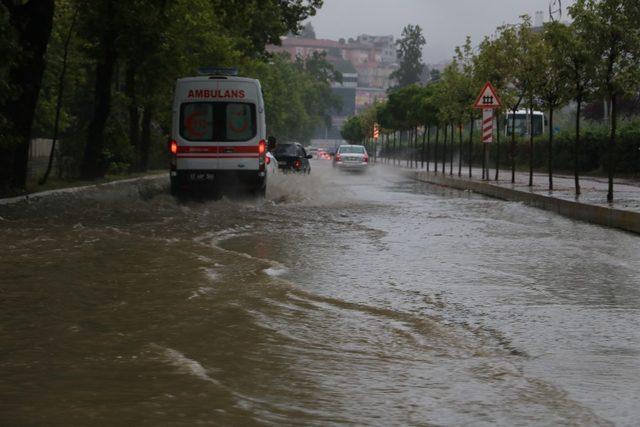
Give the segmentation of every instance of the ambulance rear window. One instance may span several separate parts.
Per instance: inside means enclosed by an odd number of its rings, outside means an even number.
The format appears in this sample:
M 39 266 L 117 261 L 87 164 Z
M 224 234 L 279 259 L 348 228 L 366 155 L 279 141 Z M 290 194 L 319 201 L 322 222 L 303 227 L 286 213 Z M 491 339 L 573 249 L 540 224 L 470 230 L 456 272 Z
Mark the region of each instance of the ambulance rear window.
M 184 138 L 191 141 L 220 141 L 224 142 L 241 141 L 247 141 L 256 136 L 256 109 L 255 104 L 247 103 L 219 102 L 199 102 L 195 103 L 185 103 L 181 105 L 180 118 L 180 135 Z

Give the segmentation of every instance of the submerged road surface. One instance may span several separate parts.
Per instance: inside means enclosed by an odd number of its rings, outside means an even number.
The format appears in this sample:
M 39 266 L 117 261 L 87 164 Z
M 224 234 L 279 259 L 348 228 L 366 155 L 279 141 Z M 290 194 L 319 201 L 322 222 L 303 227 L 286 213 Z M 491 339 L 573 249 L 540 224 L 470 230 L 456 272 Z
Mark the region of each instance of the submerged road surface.
M 116 189 L 48 197 L 34 202 L 0 207 L 0 425 L 199 425 L 332 425 L 636 425 L 640 416 L 640 237 L 575 221 L 529 207 L 413 182 L 379 166 L 365 175 L 334 174 L 328 163 L 314 163 L 312 176 L 283 176 L 271 183 L 266 200 L 175 201 L 164 188 L 150 184 L 141 192 Z

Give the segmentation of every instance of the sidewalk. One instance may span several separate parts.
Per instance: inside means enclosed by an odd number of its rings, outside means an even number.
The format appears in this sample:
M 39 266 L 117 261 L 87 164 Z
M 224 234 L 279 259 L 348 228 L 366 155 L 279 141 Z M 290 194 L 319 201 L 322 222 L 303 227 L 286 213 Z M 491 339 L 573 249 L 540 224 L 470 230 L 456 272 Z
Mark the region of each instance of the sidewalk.
M 468 177 L 469 173 L 468 166 L 462 168 L 462 176 L 458 178 L 458 166 L 454 163 L 453 176 L 449 174 L 449 167 L 447 163 L 446 174 L 434 172 L 432 163 L 430 172 L 426 172 L 426 168 L 407 168 L 404 162 L 399 166 L 414 178 L 422 181 L 475 192 L 506 200 L 519 201 L 537 207 L 559 213 L 572 218 L 640 233 L 640 181 L 625 179 L 614 179 L 614 202 L 610 204 L 606 201 L 608 182 L 606 178 L 596 177 L 580 177 L 581 195 L 576 199 L 573 176 L 561 175 L 554 175 L 554 192 L 548 192 L 548 174 L 534 172 L 533 187 L 528 187 L 529 173 L 516 172 L 515 184 L 511 184 L 511 171 L 500 169 L 499 180 L 495 181 L 495 169 L 489 169 L 490 180 L 481 180 L 482 170 L 478 168 L 472 168 L 472 179 Z

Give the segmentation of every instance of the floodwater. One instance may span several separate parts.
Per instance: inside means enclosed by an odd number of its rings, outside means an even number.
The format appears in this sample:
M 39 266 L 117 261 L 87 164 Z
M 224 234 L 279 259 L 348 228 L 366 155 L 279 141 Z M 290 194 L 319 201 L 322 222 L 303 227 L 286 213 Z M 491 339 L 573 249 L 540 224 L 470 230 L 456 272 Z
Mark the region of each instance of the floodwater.
M 272 181 L 265 201 L 235 199 L 174 201 L 164 183 L 150 182 L 139 188 L 121 187 L 51 196 L 32 202 L 0 206 L 0 425 L 319 425 L 636 425 L 640 416 L 640 237 L 575 221 L 525 206 L 413 182 L 380 165 L 365 175 L 334 174 L 328 164 L 316 162 L 311 176 L 284 176 Z

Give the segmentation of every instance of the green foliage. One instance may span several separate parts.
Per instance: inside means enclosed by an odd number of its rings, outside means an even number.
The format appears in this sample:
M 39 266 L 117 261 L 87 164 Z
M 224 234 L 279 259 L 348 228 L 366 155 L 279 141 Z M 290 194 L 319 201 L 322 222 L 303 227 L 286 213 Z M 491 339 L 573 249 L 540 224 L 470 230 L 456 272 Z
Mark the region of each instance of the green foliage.
M 246 55 L 251 57 L 263 55 L 266 44 L 280 44 L 280 37 L 290 32 L 297 34 L 302 30 L 302 22 L 308 18 L 315 15 L 317 9 L 322 6 L 324 0 L 209 0 L 212 6 L 211 10 L 215 12 L 224 28 L 236 41 L 236 48 Z
M 144 110 L 151 113 L 150 167 L 166 167 L 166 143 L 171 126 L 171 108 L 174 83 L 177 78 L 196 75 L 197 68 L 204 66 L 237 66 L 243 75 L 261 79 L 265 96 L 268 130 L 283 139 L 308 140 L 318 124 L 328 121 L 328 112 L 333 109 L 339 110 L 342 104 L 331 94 L 330 83 L 341 79 L 323 55 L 316 55 L 301 63 L 294 63 L 282 57 L 270 58 L 265 52 L 266 43 L 280 43 L 280 37 L 290 31 L 296 33 L 301 29 L 301 22 L 313 15 L 322 4 L 322 0 L 176 0 L 170 1 L 133 0 L 125 2 L 114 1 L 117 32 L 117 64 L 115 69 L 109 117 L 105 128 L 105 146 L 102 154 L 109 165 L 108 173 L 122 172 L 141 162 L 141 151 L 134 143 L 132 132 L 132 112 L 137 111 L 137 122 L 133 124 L 139 142 L 142 133 L 141 120 Z M 100 57 L 99 43 L 103 28 L 107 1 L 57 0 L 54 24 L 46 59 L 47 63 L 34 124 L 34 136 L 50 137 L 53 130 L 59 78 L 62 67 L 63 47 L 73 13 L 79 9 L 78 24 L 71 37 L 66 82 L 61 113 L 59 162 L 62 176 L 69 178 L 77 176 L 84 150 L 87 127 L 93 111 L 96 60 Z M 0 31 L 0 54 L 12 48 L 10 32 Z M 6 27 L 6 14 L 0 5 L 0 30 Z M 0 98 L 9 88 L 6 78 L 0 80 Z M 6 64 L 0 64 L 0 78 L 5 76 Z
M 606 171 L 606 163 L 608 149 L 609 133 L 609 128 L 605 124 L 592 122 L 586 124 L 581 136 L 581 147 L 578 158 L 578 172 L 584 174 L 604 175 Z M 640 177 L 640 119 L 636 118 L 632 120 L 625 120 L 621 122 L 618 143 L 615 148 L 616 172 L 629 176 Z M 568 173 L 574 169 L 574 154 L 573 147 L 575 135 L 571 129 L 564 129 L 554 136 L 553 149 L 554 168 L 561 172 Z M 534 168 L 543 171 L 548 167 L 546 156 L 548 152 L 548 140 L 544 135 L 534 139 Z M 523 169 L 528 166 L 529 158 L 529 143 L 527 138 L 518 138 L 516 146 L 516 164 Z M 510 145 L 501 143 L 500 150 L 501 166 L 506 168 L 510 166 Z M 474 158 L 480 160 L 482 156 L 483 145 L 480 141 L 480 136 L 476 135 L 474 139 Z M 490 148 L 495 151 L 496 147 L 494 143 Z
M 418 25 L 407 25 L 403 30 L 401 39 L 396 42 L 398 47 L 397 52 L 400 64 L 400 68 L 392 73 L 391 78 L 397 79 L 399 88 L 419 82 L 424 65 L 422 62 L 422 48 L 426 43 L 425 37 L 423 36 L 421 27 Z
M 365 130 L 363 125 L 362 120 L 359 116 L 354 116 L 345 121 L 341 130 L 341 134 L 342 138 L 352 143 L 356 144 L 360 144 L 364 140 L 365 136 Z
M 602 93 L 608 96 L 621 95 L 635 91 L 640 87 L 640 41 L 639 12 L 640 6 L 636 0 L 578 0 L 569 10 L 574 20 L 573 24 L 581 33 L 589 35 L 589 49 L 595 59 L 596 83 Z
M 535 89 L 544 109 L 555 109 L 569 101 L 571 97 L 571 92 L 572 80 L 565 67 L 565 59 L 564 54 L 561 49 L 561 45 L 566 42 L 567 32 L 563 29 L 568 28 L 564 24 L 557 22 L 549 22 L 544 25 L 542 37 L 542 41 L 539 45 L 540 53 L 539 58 L 541 71 L 543 78 L 536 80 L 537 87 Z
M 304 142 L 309 140 L 317 126 L 326 123 L 331 109 L 339 109 L 341 105 L 340 100 L 331 93 L 330 84 L 335 74 L 331 66 L 322 55 L 314 55 L 306 61 L 298 60 L 292 63 L 286 55 L 274 55 L 269 64 L 259 60 L 247 60 L 243 67 L 247 70 L 246 74 L 254 76 L 260 80 L 263 88 L 268 132 L 280 140 L 292 140 Z
M 4 6 L 0 3 L 0 57 L 4 59 L 0 63 L 0 105 L 3 105 L 10 97 L 15 89 L 13 88 L 9 79 L 9 70 L 13 60 L 16 50 L 16 43 L 15 36 L 12 31 L 9 22 L 9 16 L 8 12 Z M 0 135 L 7 135 L 8 128 L 9 124 L 4 116 L 0 113 Z M 9 142 L 5 138 L 1 138 L 0 147 Z
M 573 24 L 547 23 L 541 31 L 532 29 L 529 16 L 523 16 L 520 24 L 499 26 L 494 36 L 485 38 L 475 50 L 468 37 L 464 45 L 456 48 L 453 60 L 442 72 L 435 74 L 427 86 L 406 84 L 397 73 L 401 85 L 389 93 L 388 100 L 376 106 L 375 117 L 386 132 L 404 131 L 422 125 L 439 125 L 465 123 L 478 114 L 471 107 L 481 87 L 489 80 L 497 90 L 505 109 L 514 110 L 528 108 L 558 111 L 572 100 L 582 103 L 593 95 L 637 95 L 640 88 L 640 4 L 637 0 L 579 0 L 570 8 Z M 565 117 L 553 117 L 563 124 L 563 130 L 554 136 L 552 155 L 554 165 L 565 172 L 573 168 L 576 149 L 579 154 L 577 172 L 603 172 L 609 150 L 613 150 L 618 173 L 637 174 L 640 167 L 640 122 L 638 118 L 622 122 L 615 146 L 610 145 L 609 127 L 601 123 L 591 123 L 578 135 L 568 119 L 579 121 L 580 115 L 565 113 Z M 548 135 L 536 137 L 531 154 L 528 138 L 518 138 L 515 162 L 521 166 L 528 165 L 532 158 L 534 168 L 547 168 L 550 160 Z M 366 131 L 369 112 L 365 112 L 345 123 L 343 136 L 351 138 L 359 137 L 356 131 Z M 511 166 L 509 144 L 500 144 L 500 158 L 504 166 Z M 410 39 L 416 40 L 414 27 L 408 26 L 399 45 L 408 46 Z M 482 159 L 483 146 L 476 131 L 473 158 Z

